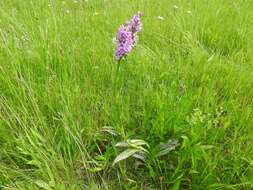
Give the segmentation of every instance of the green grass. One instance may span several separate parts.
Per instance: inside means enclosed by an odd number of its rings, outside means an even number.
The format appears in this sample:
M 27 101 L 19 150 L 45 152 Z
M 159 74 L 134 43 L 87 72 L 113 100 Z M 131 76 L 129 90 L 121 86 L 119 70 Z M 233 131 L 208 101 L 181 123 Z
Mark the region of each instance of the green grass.
M 173 190 L 186 189 L 243 189 L 248 190 L 253 189 L 253 116 L 253 2 L 244 0 L 120 0 L 64 0 L 1 0 L 0 5 L 0 189 L 32 190 L 37 189 L 53 190 L 98 189 L 169 189 Z M 143 25 L 138 44 L 129 57 L 122 62 L 117 79 L 115 75 L 118 64 L 113 59 L 114 45 L 112 41 L 119 26 L 139 10 L 144 12 Z M 115 147 L 116 143 L 128 139 L 140 139 L 146 141 L 150 147 L 147 162 L 139 165 L 136 159 L 129 158 L 112 166 L 113 161 L 122 150 Z M 160 143 L 164 143 L 172 139 L 177 140 L 179 144 L 176 149 L 161 157 L 155 157 L 155 148 Z M 104 126 L 110 126 L 118 135 L 114 136 L 102 131 Z M 157 16 L 162 16 L 165 20 L 159 20 Z

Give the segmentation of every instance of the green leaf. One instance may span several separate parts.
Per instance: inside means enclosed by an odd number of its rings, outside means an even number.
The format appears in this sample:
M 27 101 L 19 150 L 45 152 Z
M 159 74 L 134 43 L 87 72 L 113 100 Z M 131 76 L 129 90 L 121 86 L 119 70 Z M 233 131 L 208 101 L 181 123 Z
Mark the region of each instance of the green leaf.
M 167 154 L 173 150 L 178 146 L 179 146 L 178 140 L 170 140 L 166 143 L 163 143 L 159 145 L 158 146 L 157 148 L 158 152 L 156 154 L 157 157 L 163 156 Z
M 147 165 L 149 170 L 149 176 L 153 178 L 155 176 L 155 172 L 152 166 L 151 165 Z
M 50 186 L 45 182 L 41 180 L 37 180 L 36 182 L 35 180 L 35 184 L 39 187 L 45 190 L 50 190 Z
M 180 189 L 181 181 L 182 180 L 179 180 L 175 182 L 171 190 L 179 190 Z
M 149 146 L 149 145 L 146 141 L 137 139 L 134 139 L 126 141 L 130 144 L 137 146 L 141 146 L 146 145 L 148 148 Z
M 40 163 L 38 161 L 34 160 L 31 160 L 27 162 L 28 165 L 32 165 L 35 166 L 40 167 Z
M 102 126 L 102 130 L 101 128 L 102 132 L 106 132 L 114 136 L 117 136 L 118 134 L 118 132 L 112 127 L 108 126 L 104 126 L 103 128 Z
M 130 157 L 136 153 L 140 151 L 137 149 L 128 149 L 124 151 L 117 156 L 114 161 L 112 165 L 113 166 L 117 163 Z
M 130 147 L 137 148 L 141 148 L 143 149 L 142 145 L 143 147 L 144 145 L 148 147 L 149 147 L 149 144 L 143 140 L 135 139 L 128 139 L 130 140 L 118 142 L 115 146 L 118 147 Z
M 127 142 L 121 141 L 122 142 L 118 142 L 115 146 L 116 147 L 129 147 L 129 144 Z
M 182 182 L 183 176 L 185 174 L 180 174 L 182 175 L 179 175 L 176 179 L 174 184 L 171 190 L 179 190 L 181 185 L 181 180 Z
M 144 162 L 146 161 L 146 153 L 144 152 L 138 152 L 132 155 L 134 158 L 135 158 L 140 160 Z

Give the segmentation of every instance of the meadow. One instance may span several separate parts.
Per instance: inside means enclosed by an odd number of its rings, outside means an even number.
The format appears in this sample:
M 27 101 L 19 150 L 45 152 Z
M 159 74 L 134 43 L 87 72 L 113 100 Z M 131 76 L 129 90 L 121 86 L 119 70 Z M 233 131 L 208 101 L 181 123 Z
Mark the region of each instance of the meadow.
M 253 0 L 248 0 L 16 0 L 0 0 L 0 190 L 77 190 L 81 189 L 98 190 L 168 190 L 249 190 L 253 188 Z M 121 25 L 139 11 L 144 14 L 141 18 L 143 27 L 139 34 L 138 43 L 127 57 L 118 64 L 114 57 L 115 45 L 112 41 Z

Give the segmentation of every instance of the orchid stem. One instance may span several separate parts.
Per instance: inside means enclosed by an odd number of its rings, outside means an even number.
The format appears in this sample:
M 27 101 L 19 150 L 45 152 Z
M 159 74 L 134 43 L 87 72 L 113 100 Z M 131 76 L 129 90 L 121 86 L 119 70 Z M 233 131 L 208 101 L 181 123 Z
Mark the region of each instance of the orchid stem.
M 117 64 L 116 73 L 115 71 L 114 85 L 114 94 L 116 91 L 116 89 L 118 82 L 119 71 L 120 71 L 121 60 L 119 60 Z

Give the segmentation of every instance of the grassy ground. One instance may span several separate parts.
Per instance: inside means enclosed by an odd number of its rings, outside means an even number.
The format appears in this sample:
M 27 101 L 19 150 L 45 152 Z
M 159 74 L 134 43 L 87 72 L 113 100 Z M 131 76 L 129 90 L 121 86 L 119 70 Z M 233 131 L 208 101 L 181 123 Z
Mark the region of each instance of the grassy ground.
M 0 0 L 0 189 L 32 190 L 37 189 L 53 190 L 78 189 L 158 189 L 245 189 L 249 190 L 253 188 L 253 67 L 253 4 L 251 0 L 170 0 L 64 0 Z M 139 10 L 144 12 L 143 25 L 138 45 L 127 59 L 123 61 L 117 78 L 116 73 L 117 65 L 113 58 L 114 45 L 112 41 L 118 27 Z M 118 142 L 131 139 L 144 140 L 149 146 L 142 145 L 148 152 L 146 162 L 142 163 L 131 157 L 112 166 L 113 161 L 123 150 L 114 146 Z M 169 142 L 168 147 L 174 149 L 161 156 L 156 156 L 158 144 Z M 178 146 L 171 147 L 171 142 L 178 142 Z M 159 20 L 157 16 L 162 16 L 165 20 Z

